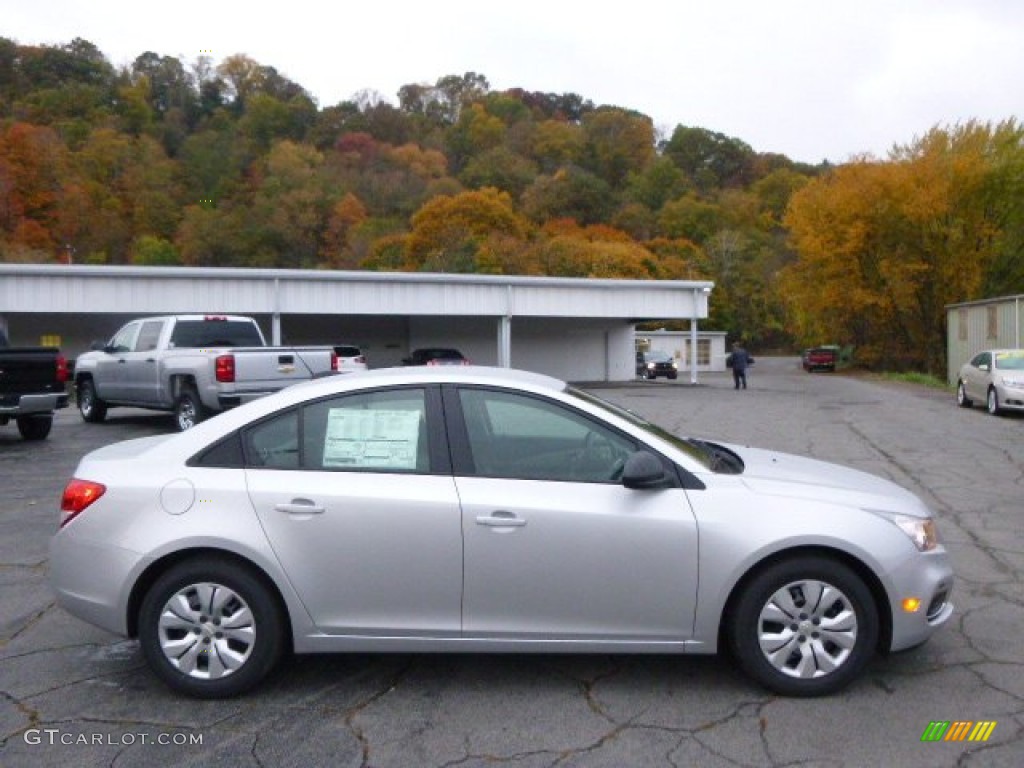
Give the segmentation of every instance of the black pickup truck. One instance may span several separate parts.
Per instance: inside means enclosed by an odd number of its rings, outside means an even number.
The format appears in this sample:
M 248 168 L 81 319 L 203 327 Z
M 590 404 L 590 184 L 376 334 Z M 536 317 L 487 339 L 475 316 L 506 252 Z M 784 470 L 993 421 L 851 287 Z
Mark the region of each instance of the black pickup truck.
M 66 360 L 56 347 L 7 347 L 6 338 L 0 333 L 0 426 L 6 425 L 13 418 L 16 422 L 21 436 L 26 440 L 43 440 L 51 430 L 54 410 L 68 406 L 66 387 L 69 372 Z

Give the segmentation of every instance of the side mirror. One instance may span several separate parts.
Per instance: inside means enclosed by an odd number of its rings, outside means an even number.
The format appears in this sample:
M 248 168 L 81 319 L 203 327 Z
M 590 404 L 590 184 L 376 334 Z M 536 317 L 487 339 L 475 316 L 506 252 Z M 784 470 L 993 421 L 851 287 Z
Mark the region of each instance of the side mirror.
M 627 459 L 624 466 L 622 476 L 622 483 L 624 487 L 632 489 L 650 489 L 671 487 L 672 483 L 671 479 L 666 473 L 661 459 L 648 451 L 638 451 L 631 454 Z

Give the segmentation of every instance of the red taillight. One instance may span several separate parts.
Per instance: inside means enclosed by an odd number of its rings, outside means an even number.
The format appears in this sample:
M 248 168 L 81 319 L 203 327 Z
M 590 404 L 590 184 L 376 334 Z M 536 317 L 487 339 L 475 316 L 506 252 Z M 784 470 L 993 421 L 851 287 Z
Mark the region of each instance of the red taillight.
M 340 370 L 339 358 L 336 352 L 332 351 L 330 361 L 330 369 L 336 372 Z
M 56 380 L 60 383 L 66 383 L 69 378 L 68 368 L 66 358 L 62 355 L 58 355 L 56 361 Z
M 91 481 L 73 478 L 66 486 L 63 492 L 61 503 L 61 516 L 60 527 L 62 527 L 103 495 L 106 489 L 104 485 Z
M 431 359 L 426 362 L 427 367 L 428 366 L 435 366 L 441 364 L 436 360 Z
M 227 383 L 235 382 L 235 360 L 233 355 L 219 355 L 215 360 L 215 377 L 218 382 Z

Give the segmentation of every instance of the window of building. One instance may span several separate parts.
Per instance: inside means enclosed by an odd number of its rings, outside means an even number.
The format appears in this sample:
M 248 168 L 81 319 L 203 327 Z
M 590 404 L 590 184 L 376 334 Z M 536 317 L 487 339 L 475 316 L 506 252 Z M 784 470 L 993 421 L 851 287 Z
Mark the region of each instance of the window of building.
M 996 339 L 998 336 L 998 307 L 994 305 L 987 306 L 987 335 L 989 339 Z

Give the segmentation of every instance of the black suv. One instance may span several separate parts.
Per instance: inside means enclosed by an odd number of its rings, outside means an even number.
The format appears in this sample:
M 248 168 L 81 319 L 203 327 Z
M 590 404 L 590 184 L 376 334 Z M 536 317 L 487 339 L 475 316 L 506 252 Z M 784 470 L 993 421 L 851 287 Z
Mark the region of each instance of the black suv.
M 646 352 L 638 352 L 636 360 L 636 371 L 637 375 L 647 379 L 654 379 L 660 376 L 665 376 L 669 379 L 676 379 L 678 374 L 678 368 L 672 356 L 662 350 L 653 350 Z

